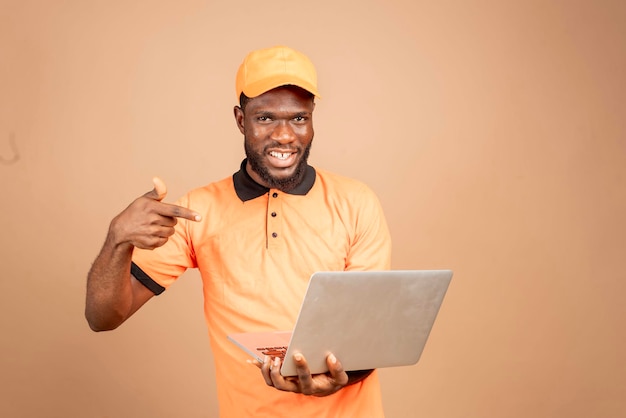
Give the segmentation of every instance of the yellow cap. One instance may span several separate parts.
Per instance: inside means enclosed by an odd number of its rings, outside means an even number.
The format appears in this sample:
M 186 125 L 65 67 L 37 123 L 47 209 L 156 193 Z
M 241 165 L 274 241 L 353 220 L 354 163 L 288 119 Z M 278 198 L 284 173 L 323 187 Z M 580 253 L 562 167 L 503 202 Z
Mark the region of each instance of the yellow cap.
M 312 62 L 302 53 L 284 46 L 278 46 L 270 48 L 250 52 L 244 59 L 237 72 L 236 85 L 237 101 L 242 93 L 251 98 L 258 96 L 272 89 L 286 85 L 293 85 L 302 88 L 319 97 L 317 86 L 317 74 Z

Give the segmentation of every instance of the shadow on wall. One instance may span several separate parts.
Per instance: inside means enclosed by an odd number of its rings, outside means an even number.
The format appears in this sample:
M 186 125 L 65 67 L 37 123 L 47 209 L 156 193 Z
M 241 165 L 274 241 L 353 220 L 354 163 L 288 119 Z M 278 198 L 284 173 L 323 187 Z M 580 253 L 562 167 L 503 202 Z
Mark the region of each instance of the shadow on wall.
M 8 137 L 8 141 L 9 149 L 7 156 L 0 154 L 0 163 L 7 165 L 12 165 L 16 163 L 20 160 L 20 155 L 17 146 L 15 137 L 15 133 L 11 132 Z

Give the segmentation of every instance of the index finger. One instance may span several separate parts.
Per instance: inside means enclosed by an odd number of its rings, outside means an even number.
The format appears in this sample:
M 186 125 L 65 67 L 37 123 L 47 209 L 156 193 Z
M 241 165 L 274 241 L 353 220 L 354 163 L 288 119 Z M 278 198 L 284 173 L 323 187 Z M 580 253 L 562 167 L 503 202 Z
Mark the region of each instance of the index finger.
M 312 376 L 309 369 L 307 361 L 301 353 L 298 352 L 294 354 L 293 359 L 296 365 L 296 370 L 300 383 L 303 388 L 309 388 L 312 384 Z
M 172 204 L 160 202 L 158 213 L 164 216 L 182 218 L 197 222 L 201 221 L 202 217 L 199 213 L 188 208 Z

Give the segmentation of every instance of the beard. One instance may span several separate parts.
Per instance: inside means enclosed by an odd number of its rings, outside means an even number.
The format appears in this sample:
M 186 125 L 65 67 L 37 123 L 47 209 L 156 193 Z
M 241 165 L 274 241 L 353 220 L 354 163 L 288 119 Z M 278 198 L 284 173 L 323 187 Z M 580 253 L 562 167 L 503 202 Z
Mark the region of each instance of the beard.
M 244 141 L 245 153 L 251 168 L 263 181 L 269 188 L 275 188 L 284 192 L 288 192 L 300 185 L 304 178 L 306 171 L 308 158 L 312 144 L 312 140 L 305 148 L 293 174 L 289 177 L 283 178 L 279 178 L 272 175 L 267 167 L 263 162 L 264 154 L 257 152 L 249 145 L 248 141 Z

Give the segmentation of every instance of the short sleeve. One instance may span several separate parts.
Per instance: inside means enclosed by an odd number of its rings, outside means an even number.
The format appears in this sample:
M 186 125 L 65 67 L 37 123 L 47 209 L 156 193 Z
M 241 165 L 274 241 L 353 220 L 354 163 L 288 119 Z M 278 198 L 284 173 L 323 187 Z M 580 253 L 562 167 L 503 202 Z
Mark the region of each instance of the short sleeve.
M 153 250 L 147 250 L 136 248 L 133 253 L 134 276 L 151 290 L 157 294 L 148 284 L 149 280 L 145 283 L 147 277 L 163 288 L 167 289 L 174 282 L 189 268 L 196 267 L 189 236 L 190 221 L 180 218 L 175 228 L 175 233 L 168 240 L 166 244 Z M 189 199 L 188 195 L 176 201 L 175 205 L 189 207 Z M 134 273 L 143 274 L 143 280 Z
M 372 190 L 364 184 L 357 198 L 357 202 L 353 203 L 354 210 L 355 232 L 351 244 L 346 265 L 346 270 L 389 270 L 391 265 L 391 238 L 381 204 Z

